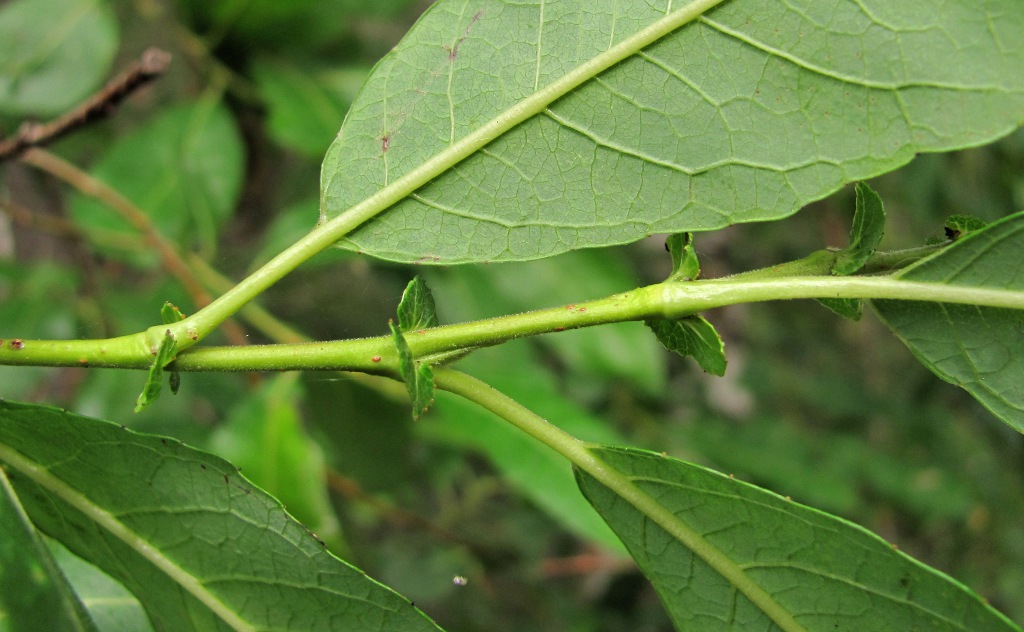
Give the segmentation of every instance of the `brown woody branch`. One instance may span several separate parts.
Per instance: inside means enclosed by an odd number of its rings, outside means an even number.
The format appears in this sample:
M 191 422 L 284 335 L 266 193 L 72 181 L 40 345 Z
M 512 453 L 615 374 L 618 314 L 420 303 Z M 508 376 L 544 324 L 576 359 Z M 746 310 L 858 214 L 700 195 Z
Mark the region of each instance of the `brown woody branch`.
M 23 123 L 15 135 L 6 139 L 0 139 L 0 162 L 18 157 L 28 148 L 45 146 L 77 129 L 113 114 L 119 104 L 133 92 L 164 73 L 171 62 L 171 54 L 156 48 L 148 48 L 140 59 L 114 78 L 102 89 L 70 111 L 49 123 Z

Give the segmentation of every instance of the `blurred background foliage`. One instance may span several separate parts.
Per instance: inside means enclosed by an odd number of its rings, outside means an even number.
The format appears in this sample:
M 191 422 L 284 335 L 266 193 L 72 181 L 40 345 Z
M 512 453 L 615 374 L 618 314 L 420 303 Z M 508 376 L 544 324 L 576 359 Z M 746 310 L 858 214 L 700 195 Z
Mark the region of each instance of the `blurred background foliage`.
M 50 151 L 83 172 L 63 176 L 37 161 L 8 161 L 0 171 L 0 338 L 103 337 L 134 332 L 156 323 L 167 299 L 191 313 L 203 299 L 172 273 L 147 236 L 84 186 L 92 176 L 143 211 L 151 227 L 184 254 L 191 274 L 216 295 L 214 272 L 236 281 L 311 228 L 317 218 L 319 163 L 372 64 L 392 47 L 428 4 L 420 0 L 221 0 L 12 0 L 0 6 L 0 132 L 12 135 L 23 120 L 45 120 L 71 108 L 151 45 L 175 56 L 169 74 L 129 99 L 116 115 L 54 144 Z M 964 581 L 1017 621 L 1024 622 L 1024 440 L 962 392 L 933 378 L 869 313 L 858 323 L 840 319 L 811 301 L 737 306 L 707 314 L 725 338 L 730 370 L 724 378 L 706 377 L 694 363 L 670 356 L 638 322 L 519 341 L 471 355 L 462 366 L 583 438 L 644 447 L 701 463 L 865 525 L 912 555 Z M 135 416 L 130 412 L 144 375 L 117 371 L 0 367 L 0 397 L 51 403 L 151 432 L 169 434 L 229 458 L 344 557 L 399 591 L 451 630 L 653 631 L 671 629 L 655 595 L 576 491 L 564 463 L 489 415 L 444 395 L 421 422 L 411 422 L 402 386 L 374 378 L 334 373 L 295 375 L 184 375 L 182 390 Z M 433 269 L 398 266 L 339 251 L 323 252 L 261 298 L 261 304 L 297 332 L 320 340 L 384 334 L 405 284 L 415 273 L 426 275 L 446 323 L 595 298 L 665 278 L 670 264 L 659 235 L 626 247 L 574 253 L 540 262 Z M 888 248 L 909 247 L 941 235 L 944 217 L 963 212 L 991 220 L 1024 208 L 1024 133 L 986 148 L 926 156 L 872 183 L 888 205 Z M 718 276 L 794 259 L 826 245 L 844 246 L 854 203 L 850 187 L 782 222 L 737 226 L 695 239 L 706 277 Z M 288 336 L 239 319 L 210 342 L 264 344 Z M 59 557 L 73 582 L 117 592 L 64 552 Z M 98 620 L 142 622 L 121 611 L 96 614 Z

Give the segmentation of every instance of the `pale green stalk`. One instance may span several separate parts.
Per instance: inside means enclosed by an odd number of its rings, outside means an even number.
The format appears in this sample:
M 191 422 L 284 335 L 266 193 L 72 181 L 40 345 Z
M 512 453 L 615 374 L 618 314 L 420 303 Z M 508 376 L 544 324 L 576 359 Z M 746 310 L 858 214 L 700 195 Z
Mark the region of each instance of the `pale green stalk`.
M 831 298 L 887 299 L 978 305 L 986 307 L 1024 310 L 1024 292 L 902 280 L 890 277 L 847 277 L 815 276 L 808 277 L 730 278 L 690 282 L 665 282 L 601 299 L 479 321 L 444 326 L 407 333 L 407 340 L 416 357 L 426 360 L 456 351 L 497 344 L 516 338 L 616 322 L 661 318 L 676 318 L 726 305 L 786 299 Z M 364 339 L 258 346 L 197 348 L 181 353 L 171 367 L 183 371 L 342 370 L 394 374 L 397 369 L 396 353 L 391 336 Z M 147 349 L 139 347 L 136 335 L 120 339 L 61 341 L 6 341 L 0 345 L 0 365 L 93 366 L 147 369 L 152 357 Z

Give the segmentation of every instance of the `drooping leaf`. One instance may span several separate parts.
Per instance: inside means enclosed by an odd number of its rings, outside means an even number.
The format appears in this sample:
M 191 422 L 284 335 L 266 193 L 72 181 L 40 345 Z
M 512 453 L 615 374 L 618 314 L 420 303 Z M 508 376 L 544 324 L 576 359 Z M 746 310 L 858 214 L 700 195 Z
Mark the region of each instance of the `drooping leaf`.
M 106 151 L 91 171 L 93 176 L 114 188 L 146 214 L 155 227 L 164 237 L 190 247 L 198 243 L 202 252 L 211 253 L 215 246 L 217 231 L 230 216 L 240 194 L 244 173 L 244 147 L 232 117 L 225 107 L 217 102 L 200 101 L 168 109 L 157 118 L 117 141 Z M 73 218 L 106 253 L 142 262 L 155 260 L 138 233 L 127 221 L 96 200 L 75 194 L 70 205 Z
M 210 448 L 242 469 L 247 477 L 282 503 L 293 516 L 308 527 L 336 553 L 348 557 L 339 522 L 330 504 L 326 484 L 327 479 L 323 450 L 305 433 L 300 413 L 304 406 L 298 384 L 299 373 L 288 373 L 263 382 L 259 389 L 238 405 L 210 439 Z
M 432 369 L 428 363 L 415 360 L 410 347 L 401 329 L 392 322 L 389 323 L 399 357 L 399 368 L 401 376 L 406 385 L 412 405 L 412 413 L 413 419 L 418 420 L 427 410 L 433 402 L 434 383 Z
M 853 274 L 859 271 L 875 251 L 880 243 L 884 234 L 885 224 L 885 216 L 884 207 L 880 196 L 865 183 L 859 181 L 855 186 L 855 213 L 848 247 L 839 252 L 833 270 L 834 274 L 844 276 Z
M 618 447 L 593 446 L 588 451 L 613 473 L 617 491 L 578 469 L 577 476 L 581 489 L 623 541 L 654 586 L 679 630 L 854 630 L 860 631 L 918 630 L 941 631 L 1020 630 L 959 583 L 897 551 L 894 547 L 858 526 L 701 467 L 654 453 Z
M 407 333 L 427 328 L 436 327 L 439 323 L 433 298 L 429 288 L 421 277 L 416 276 L 408 284 L 404 291 L 397 310 L 398 326 L 403 333 Z
M 397 631 L 439 629 L 409 602 L 330 554 L 312 534 L 288 515 L 277 501 L 249 482 L 228 462 L 166 438 L 137 434 L 115 424 L 95 420 L 52 408 L 0 401 L 0 457 L 31 519 L 39 528 L 125 585 L 144 605 L 156 629 L 291 629 Z
M 186 317 L 176 305 L 166 301 L 161 308 L 161 316 L 163 324 L 171 324 L 185 319 Z M 179 391 L 181 382 L 181 376 L 179 371 L 171 371 L 168 379 L 171 392 L 176 395 Z
M 720 376 L 724 376 L 727 362 L 724 351 L 724 343 L 712 325 L 698 314 L 675 320 L 664 319 L 646 320 L 645 324 L 654 332 L 657 338 L 665 348 L 684 357 L 692 357 L 705 372 Z
M 156 400 L 162 389 L 162 383 L 164 375 L 164 368 L 173 361 L 177 353 L 177 341 L 171 331 L 167 330 L 155 354 L 147 375 L 147 379 L 142 391 L 138 397 L 135 408 L 136 413 L 140 412 Z
M 54 561 L 47 547 L 26 514 L 3 469 L 0 469 L 0 629 L 33 632 L 48 632 L 54 630 L 93 631 L 96 627 L 78 598 Z
M 383 190 L 369 205 L 384 212 L 347 238 L 343 245 L 381 258 L 428 263 L 530 259 L 578 248 L 628 242 L 652 233 L 708 230 L 734 223 L 781 218 L 850 182 L 888 171 L 909 161 L 917 152 L 946 150 L 982 143 L 1010 132 L 1024 114 L 1023 14 L 1017 1 L 915 0 L 906 2 L 827 0 L 799 6 L 765 0 L 696 0 L 679 7 L 670 1 L 596 0 L 583 8 L 573 0 L 526 4 L 495 3 L 488 0 L 444 0 L 435 4 L 392 52 L 380 62 L 352 108 L 322 167 L 322 214 L 330 219 Z
M 691 233 L 678 233 L 669 236 L 666 240 L 666 247 L 670 254 L 673 265 L 672 272 L 668 279 L 670 281 L 687 281 L 694 280 L 700 275 L 700 263 L 693 246 L 693 237 Z
M 877 312 L 923 364 L 942 379 L 965 389 L 998 417 L 1018 430 L 1024 431 L 1024 311 L 965 305 L 884 300 L 874 302 Z M 935 254 L 897 273 L 897 277 L 904 280 L 1024 292 L 1024 213 L 1017 213 L 967 235 Z
M 54 115 L 73 107 L 101 85 L 108 74 L 119 43 L 116 18 L 106 0 L 15 0 L 0 9 L 0 91 L 0 112 L 18 115 Z

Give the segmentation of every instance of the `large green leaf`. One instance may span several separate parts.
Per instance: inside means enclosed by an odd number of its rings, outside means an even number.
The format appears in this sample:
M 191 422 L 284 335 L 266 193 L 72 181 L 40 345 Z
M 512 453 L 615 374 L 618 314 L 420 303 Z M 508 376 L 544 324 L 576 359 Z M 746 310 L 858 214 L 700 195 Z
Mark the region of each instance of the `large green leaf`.
M 1018 430 L 1024 433 L 1024 311 L 962 305 L 891 301 L 876 301 L 874 305 L 879 314 L 922 363 L 945 381 L 963 387 L 998 417 Z M 904 280 L 941 283 L 948 285 L 1024 291 L 1024 211 L 1008 217 L 985 228 L 966 235 L 938 253 L 900 272 L 897 276 Z
M 137 434 L 117 425 L 82 417 L 62 410 L 0 401 L 0 458 L 35 525 L 121 582 L 141 600 L 157 629 L 238 630 L 279 628 L 329 630 L 437 630 L 435 625 L 406 600 L 330 554 L 310 532 L 291 518 L 275 500 L 251 484 L 228 462 L 166 438 Z
M 98 87 L 108 72 L 118 45 L 117 21 L 106 0 L 17 0 L 0 9 L 0 85 L 0 111 L 15 114 L 55 114 L 73 106 Z
M 993 0 L 980 5 L 972 0 L 822 0 L 797 4 L 767 0 L 696 0 L 681 7 L 669 0 L 551 0 L 537 4 L 485 0 L 443 0 L 434 5 L 376 69 L 353 106 L 322 167 L 322 214 L 331 218 L 358 204 L 361 218 L 395 205 L 349 236 L 344 246 L 387 259 L 436 263 L 540 258 L 569 249 L 629 242 L 651 233 L 709 230 L 732 223 L 780 218 L 852 181 L 888 171 L 909 161 L 917 152 L 947 150 L 985 142 L 1009 132 L 1024 119 L 1024 15 L 1018 0 Z
M 658 454 L 625 448 L 593 446 L 588 451 L 610 475 L 616 490 L 577 469 L 579 487 L 621 538 L 657 590 L 679 630 L 855 630 L 859 632 L 902 630 L 955 631 L 1020 630 L 962 585 L 904 555 L 878 537 L 853 524 L 709 470 Z
M 327 488 L 327 476 L 323 451 L 308 435 L 303 426 L 302 412 L 304 405 L 298 373 L 286 373 L 264 381 L 259 387 L 233 409 L 224 424 L 217 428 L 210 440 L 210 447 L 215 453 L 228 459 L 245 472 L 247 477 L 284 504 L 289 512 L 318 535 L 336 553 L 347 556 L 347 547 L 342 536 L 341 527 L 331 506 Z

